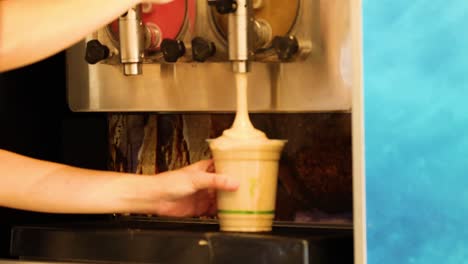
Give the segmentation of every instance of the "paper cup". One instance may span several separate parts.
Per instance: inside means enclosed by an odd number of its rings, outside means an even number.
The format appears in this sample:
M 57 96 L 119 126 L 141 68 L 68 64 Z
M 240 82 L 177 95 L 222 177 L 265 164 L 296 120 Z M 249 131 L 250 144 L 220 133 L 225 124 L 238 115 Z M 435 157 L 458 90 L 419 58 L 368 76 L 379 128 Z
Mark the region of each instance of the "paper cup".
M 217 173 L 221 173 L 238 180 L 240 184 L 239 189 L 233 192 L 218 191 L 217 196 L 218 215 L 221 231 L 246 232 L 264 232 L 271 231 L 275 210 L 275 206 L 278 176 L 278 163 L 280 155 L 286 141 L 276 140 L 268 140 L 267 144 L 240 147 L 235 147 L 228 149 L 213 149 L 210 143 Z

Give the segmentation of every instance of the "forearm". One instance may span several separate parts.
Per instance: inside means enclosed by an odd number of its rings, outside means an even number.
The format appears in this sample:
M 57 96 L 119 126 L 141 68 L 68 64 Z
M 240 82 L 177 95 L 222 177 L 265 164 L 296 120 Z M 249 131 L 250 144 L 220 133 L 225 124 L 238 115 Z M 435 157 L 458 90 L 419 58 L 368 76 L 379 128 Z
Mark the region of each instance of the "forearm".
M 138 212 L 148 212 L 156 207 L 155 202 L 159 199 L 153 195 L 160 193 L 158 190 L 157 177 L 145 176 L 140 176 L 129 174 L 81 169 L 54 163 L 32 159 L 8 152 L 0 150 L 0 206 L 35 211 L 57 213 L 115 213 Z
M 122 14 L 129 8 L 139 2 L 138 0 L 0 0 L 0 72 L 10 69 L 20 67 L 45 58 L 75 43 L 94 30 L 105 25 Z

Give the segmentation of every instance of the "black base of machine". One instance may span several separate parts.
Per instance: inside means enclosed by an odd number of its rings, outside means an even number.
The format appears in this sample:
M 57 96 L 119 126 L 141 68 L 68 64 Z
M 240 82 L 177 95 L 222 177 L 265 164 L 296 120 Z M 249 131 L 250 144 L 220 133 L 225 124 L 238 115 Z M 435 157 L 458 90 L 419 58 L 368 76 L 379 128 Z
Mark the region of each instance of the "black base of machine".
M 275 224 L 273 232 L 256 234 L 218 232 L 219 227 L 215 221 L 183 220 L 143 218 L 129 218 L 121 217 L 107 222 L 41 226 L 22 226 L 14 227 L 12 231 L 11 254 L 25 260 L 70 261 L 82 262 L 147 263 L 240 263 L 244 264 L 255 263 L 353 263 L 353 242 L 352 229 L 348 227 L 324 225 L 308 226 L 292 226 Z

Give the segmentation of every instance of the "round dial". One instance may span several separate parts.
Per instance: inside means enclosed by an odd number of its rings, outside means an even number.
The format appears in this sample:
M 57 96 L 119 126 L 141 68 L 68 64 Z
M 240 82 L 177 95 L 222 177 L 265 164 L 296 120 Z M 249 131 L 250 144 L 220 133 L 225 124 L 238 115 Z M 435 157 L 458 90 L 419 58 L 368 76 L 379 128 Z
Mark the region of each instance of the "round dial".
M 146 28 L 145 32 L 147 37 L 146 43 L 147 43 L 146 47 L 151 51 L 158 50 L 163 39 L 177 39 L 182 32 L 185 24 L 187 15 L 189 19 L 194 19 L 188 11 L 189 7 L 194 5 L 194 0 L 175 0 L 166 4 L 154 4 L 148 3 L 142 4 L 142 18 L 143 24 Z M 119 36 L 118 20 L 114 21 L 107 27 L 112 39 L 118 42 Z
M 271 36 L 286 36 L 294 26 L 300 5 L 300 0 L 256 0 L 253 2 L 254 12 L 254 17 L 257 21 L 261 21 L 263 23 L 267 23 L 271 29 Z M 226 39 L 227 34 L 228 16 L 220 14 L 213 6 L 211 11 L 217 28 L 219 33 Z M 267 42 L 271 43 L 272 39 Z

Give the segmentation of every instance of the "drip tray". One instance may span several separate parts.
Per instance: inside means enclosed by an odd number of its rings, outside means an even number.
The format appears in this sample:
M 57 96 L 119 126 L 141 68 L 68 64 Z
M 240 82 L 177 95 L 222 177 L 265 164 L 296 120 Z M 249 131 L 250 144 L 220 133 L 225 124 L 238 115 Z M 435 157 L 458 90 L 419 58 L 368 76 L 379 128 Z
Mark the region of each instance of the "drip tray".
M 12 229 L 11 254 L 25 260 L 70 261 L 85 262 L 150 263 L 243 263 L 353 263 L 353 243 L 352 230 L 344 228 L 336 228 L 328 226 L 304 227 L 275 227 L 272 233 L 250 234 L 217 232 L 218 226 L 212 222 L 180 222 L 127 219 L 122 219 L 95 223 L 83 223 L 47 226 L 19 226 Z

